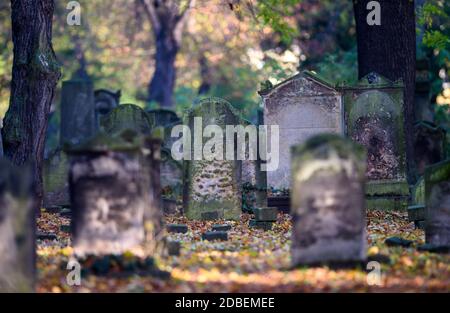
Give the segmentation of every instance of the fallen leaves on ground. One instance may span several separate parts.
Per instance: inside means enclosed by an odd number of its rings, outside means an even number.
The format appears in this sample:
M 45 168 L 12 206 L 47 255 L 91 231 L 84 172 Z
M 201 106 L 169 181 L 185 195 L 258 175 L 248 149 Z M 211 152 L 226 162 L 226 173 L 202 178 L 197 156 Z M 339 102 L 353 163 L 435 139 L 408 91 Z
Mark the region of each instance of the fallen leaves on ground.
M 408 222 L 406 213 L 398 212 L 369 211 L 367 217 L 368 255 L 386 255 L 391 262 L 381 264 L 381 280 L 378 286 L 369 285 L 367 272 L 365 268 L 342 270 L 335 270 L 325 267 L 290 269 L 290 253 L 291 221 L 289 215 L 280 214 L 271 231 L 265 231 L 247 227 L 251 215 L 243 214 L 240 221 L 188 221 L 185 217 L 175 216 L 166 216 L 166 223 L 186 223 L 190 230 L 184 234 L 169 234 L 169 239 L 176 239 L 182 242 L 181 256 L 160 256 L 155 258 L 160 269 L 171 272 L 173 278 L 166 280 L 148 276 L 129 275 L 125 277 L 109 277 L 89 275 L 83 278 L 80 286 L 70 286 L 65 278 L 71 270 L 66 268 L 72 254 L 70 234 L 61 230 L 60 225 L 70 225 L 70 219 L 61 217 L 57 214 L 43 212 L 38 221 L 38 231 L 56 233 L 58 240 L 38 240 L 38 292 L 316 292 L 321 291 L 326 292 L 349 291 L 353 292 L 416 291 L 433 291 L 450 292 L 450 256 L 416 251 L 415 247 L 424 242 L 424 234 L 422 230 L 415 229 L 413 223 Z M 220 241 L 210 242 L 201 240 L 202 233 L 211 229 L 212 224 L 227 223 L 232 225 L 228 241 Z M 392 235 L 415 241 L 411 248 L 388 247 L 384 244 L 384 240 Z

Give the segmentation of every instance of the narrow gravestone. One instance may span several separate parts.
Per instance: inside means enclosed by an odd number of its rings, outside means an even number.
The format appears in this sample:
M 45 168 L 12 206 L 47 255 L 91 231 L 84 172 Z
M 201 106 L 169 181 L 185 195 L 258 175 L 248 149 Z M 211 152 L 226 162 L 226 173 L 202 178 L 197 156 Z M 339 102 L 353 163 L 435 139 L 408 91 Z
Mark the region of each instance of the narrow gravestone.
M 43 204 L 45 208 L 48 208 L 54 206 L 66 205 L 70 203 L 68 188 L 68 177 L 69 161 L 65 152 L 58 149 L 50 154 L 48 158 L 44 160 L 43 173 L 44 189 L 45 191 Z
M 290 78 L 273 87 L 269 86 L 260 91 L 264 106 L 264 124 L 269 125 L 279 125 L 279 165 L 276 170 L 267 172 L 267 187 L 278 190 L 290 188 L 290 147 L 305 142 L 308 138 L 321 133 L 336 133 L 343 134 L 343 129 L 341 103 L 341 94 L 330 84 L 311 72 L 305 71 Z M 268 149 L 271 150 L 270 143 Z
M 94 91 L 95 105 L 96 127 L 99 128 L 101 119 L 108 114 L 115 108 L 120 104 L 121 91 L 119 90 L 115 92 L 109 90 L 103 89 L 99 89 Z
M 426 217 L 425 202 L 425 181 L 423 177 L 420 177 L 416 183 L 412 188 L 412 192 L 411 193 L 412 197 L 411 201 L 411 205 L 409 205 L 407 210 L 408 216 L 409 221 L 414 222 L 415 226 L 422 229 Z
M 31 189 L 31 184 L 32 178 L 26 167 L 17 168 L 4 158 L 0 158 L 0 234 L 1 238 L 0 243 L 0 292 L 32 292 L 34 288 L 35 276 L 35 214 L 32 206 Z
M 239 184 L 239 180 L 241 169 L 241 161 L 237 160 L 225 160 L 227 147 L 225 138 L 226 130 L 226 125 L 236 126 L 241 124 L 241 120 L 235 109 L 227 101 L 217 98 L 208 98 L 200 101 L 199 105 L 189 111 L 187 115 L 187 125 L 191 131 L 192 140 L 191 153 L 194 156 L 192 160 L 185 161 L 184 206 L 186 216 L 190 219 L 197 219 L 210 220 L 219 218 L 230 219 L 239 219 L 241 211 L 241 190 Z M 202 156 L 197 160 L 195 156 L 195 145 L 194 143 L 196 131 L 202 131 L 209 125 L 217 125 L 223 130 L 223 137 L 219 140 L 223 148 L 223 159 L 219 160 L 215 158 L 209 160 Z M 201 119 L 201 125 L 198 124 Z
M 407 175 L 406 158 L 405 148 L 406 150 L 403 111 L 403 84 L 399 82 L 392 82 L 375 73 L 371 73 L 361 79 L 355 87 L 344 88 L 344 98 L 346 134 L 354 141 L 364 146 L 367 150 L 367 177 L 369 181 L 366 188 L 367 202 L 367 207 L 371 209 L 392 210 L 390 209 L 405 210 L 407 206 L 409 197 L 409 186 L 406 180 Z
M 88 80 L 71 80 L 69 81 L 64 81 L 62 85 L 61 98 L 61 124 L 60 141 L 61 145 L 66 144 L 74 145 L 79 144 L 88 138 L 94 135 L 96 131 L 95 108 L 93 86 L 92 82 Z
M 446 130 L 430 122 L 422 121 L 416 123 L 414 126 L 414 156 L 415 158 L 416 176 L 424 175 L 425 167 L 443 161 L 446 155 L 445 150 Z
M 424 175 L 425 183 L 426 218 L 425 233 L 426 244 L 436 246 L 450 247 L 450 159 L 427 168 Z
M 416 71 L 415 94 L 414 105 L 415 121 L 427 121 L 432 122 L 434 119 L 434 112 L 432 103 L 431 98 L 431 94 L 430 63 L 428 59 L 420 59 L 416 61 Z
M 72 209 L 73 244 L 76 255 L 83 256 L 91 254 L 97 255 L 120 254 L 133 249 L 143 243 L 145 235 L 145 215 L 149 201 L 147 173 L 143 170 L 139 144 L 127 137 L 118 136 L 110 137 L 100 131 L 95 137 L 79 146 L 73 148 L 68 151 L 72 158 L 70 169 L 69 184 Z
M 366 259 L 366 221 L 364 193 L 365 171 L 365 152 L 362 147 L 340 136 L 331 134 L 323 134 L 310 139 L 303 145 L 297 145 L 292 148 L 292 203 L 293 227 L 291 253 L 293 266 L 322 264 L 343 265 L 348 265 L 361 262 Z

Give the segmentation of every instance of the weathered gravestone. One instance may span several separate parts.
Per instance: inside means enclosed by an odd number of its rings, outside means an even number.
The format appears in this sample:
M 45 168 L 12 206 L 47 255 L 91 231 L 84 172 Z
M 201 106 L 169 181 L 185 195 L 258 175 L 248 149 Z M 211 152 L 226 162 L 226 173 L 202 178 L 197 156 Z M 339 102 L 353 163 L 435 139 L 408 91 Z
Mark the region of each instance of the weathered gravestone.
M 406 209 L 409 196 L 409 187 L 406 180 L 407 174 L 406 164 L 404 122 L 403 113 L 403 84 L 398 82 L 394 83 L 375 73 L 370 73 L 359 81 L 355 87 L 344 88 L 344 98 L 346 134 L 354 141 L 363 145 L 367 150 L 367 177 L 369 181 L 366 187 L 367 201 L 367 208 L 384 209 Z
M 34 288 L 35 272 L 35 216 L 32 204 L 31 191 L 31 184 L 32 178 L 27 167 L 19 169 L 11 164 L 8 160 L 0 157 L 0 270 L 0 292 L 32 292 Z
M 302 72 L 273 87 L 269 87 L 259 92 L 262 97 L 264 108 L 264 121 L 266 125 L 279 125 L 279 165 L 276 170 L 267 172 L 267 188 L 284 189 L 289 188 L 290 178 L 290 147 L 294 145 L 304 143 L 306 140 L 314 135 L 322 133 L 336 133 L 343 134 L 341 99 L 340 93 L 331 85 L 310 72 Z M 270 144 L 268 144 L 268 149 L 271 150 Z M 267 135 L 270 136 L 270 130 Z
M 241 165 L 242 161 L 237 160 L 235 156 L 233 161 L 225 159 L 227 149 L 226 140 L 226 125 L 236 126 L 241 124 L 241 120 L 236 110 L 227 101 L 217 98 L 209 98 L 201 100 L 199 104 L 188 112 L 186 118 L 186 123 L 191 131 L 191 147 L 182 147 L 191 151 L 192 160 L 184 161 L 184 188 L 183 195 L 184 209 L 187 217 L 191 219 L 215 219 L 219 218 L 230 219 L 239 219 L 241 211 L 241 192 L 240 183 Z M 196 145 L 194 139 L 199 132 L 201 137 L 204 130 L 208 125 L 217 125 L 222 129 L 223 135 L 218 141 L 223 148 L 222 160 L 214 158 L 210 159 L 203 156 L 197 157 L 194 150 Z M 234 145 L 233 154 L 237 151 Z M 218 145 L 211 148 L 219 149 Z M 201 119 L 201 125 L 198 124 Z
M 69 179 L 70 194 L 73 214 L 73 244 L 75 253 L 81 256 L 92 254 L 96 255 L 119 254 L 132 250 L 144 242 L 145 234 L 145 223 L 152 223 L 150 230 L 154 231 L 161 228 L 159 220 L 145 220 L 160 216 L 150 205 L 149 186 L 150 176 L 143 165 L 139 139 L 130 135 L 130 131 L 114 136 L 108 136 L 102 132 L 87 142 L 68 151 L 72 158 Z M 157 238 L 155 233 L 151 238 Z
M 414 105 L 415 121 L 424 121 L 433 122 L 434 118 L 434 113 L 431 96 L 430 63 L 428 59 L 421 59 L 416 61 L 416 71 L 415 94 Z
M 363 148 L 349 140 L 334 134 L 322 134 L 309 139 L 305 144 L 294 146 L 292 150 L 292 199 L 291 212 L 293 216 L 293 227 L 291 252 L 293 265 L 311 265 L 327 263 L 339 265 L 350 264 L 364 261 L 366 257 L 366 218 L 364 192 L 366 154 Z
M 43 203 L 44 207 L 48 208 L 52 206 L 57 206 L 66 205 L 70 203 L 68 188 L 68 177 L 69 161 L 65 152 L 59 149 L 58 149 L 50 154 L 48 158 L 44 160 L 44 168 L 43 173 L 44 189 L 45 191 Z
M 261 170 L 261 160 L 257 149 L 261 147 L 256 146 L 256 160 L 252 160 L 250 157 L 250 150 L 249 137 L 246 136 L 245 158 L 242 162 L 241 182 L 242 186 L 242 211 L 251 213 L 254 208 L 267 206 L 266 172 Z M 258 115 L 258 120 L 256 125 L 244 120 L 244 126 L 254 126 L 256 136 L 259 136 L 259 130 L 258 126 L 263 124 L 262 116 L 263 112 L 259 110 Z
M 61 125 L 60 138 L 61 145 L 68 144 L 74 145 L 82 142 L 95 134 L 96 130 L 95 108 L 93 86 L 92 82 L 88 80 L 72 80 L 68 81 L 64 81 L 62 85 L 61 98 L 61 117 L 60 121 Z
M 435 246 L 439 246 L 450 247 L 450 159 L 427 168 L 424 175 L 425 183 L 426 218 L 425 231 L 425 237 L 426 243 Z
M 128 129 L 132 129 L 141 134 L 151 134 L 152 130 L 155 125 L 153 118 L 146 112 L 138 106 L 133 104 L 122 104 L 115 108 L 107 115 L 101 120 L 101 128 L 108 134 L 115 134 L 119 133 L 124 130 Z
M 415 159 L 416 175 L 420 176 L 424 174 L 425 167 L 442 161 L 445 159 L 446 149 L 445 145 L 446 137 L 446 131 L 442 128 L 430 122 L 422 121 L 416 123 L 414 126 L 414 155 Z
M 152 118 L 155 122 L 155 125 L 164 127 L 170 124 L 177 123 L 181 123 L 181 120 L 174 111 L 166 109 L 154 109 L 152 110 L 148 110 L 147 112 Z
M 114 92 L 104 89 L 99 89 L 94 91 L 95 103 L 95 113 L 96 127 L 99 128 L 101 119 L 108 114 L 115 108 L 120 104 L 121 91 Z
M 412 188 L 411 197 L 411 205 L 409 205 L 407 210 L 408 214 L 408 220 L 414 222 L 416 227 L 422 229 L 425 222 L 426 215 L 425 204 L 425 181 L 423 177 L 420 177 L 416 183 Z

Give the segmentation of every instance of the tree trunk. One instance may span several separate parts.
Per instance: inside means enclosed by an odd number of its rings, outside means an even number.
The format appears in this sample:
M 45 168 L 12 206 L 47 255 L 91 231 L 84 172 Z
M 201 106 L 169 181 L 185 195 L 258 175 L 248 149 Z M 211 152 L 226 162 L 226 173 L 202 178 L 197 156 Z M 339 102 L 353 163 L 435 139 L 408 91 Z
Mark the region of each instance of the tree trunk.
M 414 100 L 416 56 L 416 43 L 415 24 L 414 1 L 408 0 L 378 0 L 381 7 L 381 25 L 368 25 L 367 20 L 368 14 L 372 11 L 366 8 L 367 4 L 370 0 L 353 0 L 356 25 L 358 56 L 359 79 L 371 72 L 376 72 L 393 81 L 403 79 L 405 87 L 404 92 L 404 108 L 406 143 L 406 151 L 408 167 L 408 180 L 412 183 L 414 170 L 413 157 L 413 140 L 412 135 L 414 116 Z
M 179 49 L 178 45 L 172 34 L 173 30 L 169 28 L 169 25 L 164 25 L 156 36 L 155 72 L 149 86 L 149 101 L 156 101 L 163 107 L 172 107 L 174 103 L 173 100 L 173 95 L 175 84 L 176 71 L 175 64 L 176 56 Z
M 14 47 L 14 55 L 12 75 L 10 105 L 4 120 L 3 137 L 5 154 L 14 164 L 21 166 L 27 163 L 31 164 L 34 171 L 33 175 L 34 193 L 37 210 L 41 204 L 43 195 L 42 176 L 42 169 L 44 146 L 49 112 L 57 82 L 60 76 L 60 69 L 52 45 L 52 22 L 54 7 L 54 0 L 11 0 L 12 36 Z

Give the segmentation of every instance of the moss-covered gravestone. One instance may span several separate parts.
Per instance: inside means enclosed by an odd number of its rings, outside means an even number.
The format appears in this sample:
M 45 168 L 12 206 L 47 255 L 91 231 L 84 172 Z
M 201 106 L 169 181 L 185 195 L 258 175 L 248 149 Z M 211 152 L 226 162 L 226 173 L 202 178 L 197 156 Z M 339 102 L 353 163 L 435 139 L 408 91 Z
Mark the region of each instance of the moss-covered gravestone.
M 94 91 L 95 101 L 96 125 L 99 129 L 101 119 L 108 114 L 115 108 L 120 104 L 121 91 L 119 90 L 116 92 L 104 89 L 99 89 Z
M 93 83 L 88 80 L 79 80 L 76 79 L 68 81 L 64 81 L 62 85 L 61 98 L 61 124 L 60 141 L 61 145 L 66 144 L 76 145 L 82 142 L 88 138 L 94 135 L 97 130 L 95 116 L 95 109 Z
M 32 178 L 26 167 L 19 169 L 11 164 L 8 160 L 0 157 L 0 265 L 0 292 L 30 292 L 34 290 L 35 272 L 35 214 L 32 206 L 31 189 Z
M 73 234 L 73 245 L 76 254 L 82 256 L 89 254 L 97 255 L 120 254 L 133 249 L 143 243 L 145 236 L 145 216 L 152 216 L 148 214 L 149 198 L 149 173 L 144 170 L 140 148 L 140 144 L 135 136 L 131 136 L 127 133 L 115 136 L 109 136 L 102 132 L 87 142 L 68 151 L 71 158 L 69 181 L 70 195 L 73 214 L 72 226 Z
M 110 113 L 101 119 L 101 126 L 102 130 L 109 134 L 116 134 L 122 131 L 127 129 L 131 129 L 141 134 L 150 134 L 155 125 L 155 122 L 151 116 L 141 108 L 133 104 L 122 104 L 117 107 L 113 109 Z
M 366 190 L 368 208 L 385 209 L 406 209 L 409 196 L 409 187 L 406 180 L 407 174 L 405 144 L 403 97 L 403 83 L 392 82 L 375 73 L 370 73 L 359 81 L 355 87 L 344 88 L 344 99 L 346 134 L 354 141 L 363 145 L 367 150 L 367 177 L 369 181 Z
M 236 126 L 241 124 L 241 120 L 235 109 L 227 101 L 217 98 L 209 98 L 201 100 L 196 107 L 187 112 L 186 123 L 190 130 L 192 139 L 191 150 L 192 160 L 185 161 L 184 186 L 184 209 L 187 217 L 191 219 L 215 219 L 219 218 L 232 219 L 239 219 L 241 211 L 241 199 L 242 195 L 240 185 L 241 161 L 235 159 L 231 160 L 225 159 L 227 147 L 226 146 L 226 125 Z M 220 142 L 223 148 L 223 160 L 219 160 L 215 158 L 209 160 L 202 156 L 197 159 L 194 149 L 195 147 L 194 139 L 196 132 L 201 132 L 209 125 L 217 125 L 223 130 L 223 137 Z M 196 124 L 194 127 L 194 121 L 198 122 L 201 117 L 202 125 Z
M 63 206 L 70 203 L 68 188 L 68 177 L 69 161 L 67 155 L 64 151 L 57 149 L 46 159 L 44 161 L 44 166 L 43 177 L 45 194 L 44 195 L 44 207 L 47 208 L 53 206 Z
M 424 177 L 425 183 L 426 218 L 425 235 L 426 243 L 436 246 L 443 246 L 450 247 L 450 160 L 448 160 L 426 168 Z
M 366 216 L 364 190 L 366 159 L 364 148 L 343 137 L 331 134 L 323 134 L 311 138 L 303 145 L 294 146 L 291 151 L 292 169 L 292 193 L 291 212 L 293 216 L 293 227 L 291 253 L 293 266 L 324 264 L 351 264 L 364 261 L 366 257 Z
M 146 111 L 152 118 L 155 122 L 155 125 L 164 127 L 170 124 L 176 123 L 180 123 L 182 121 L 181 120 L 174 111 L 166 109 L 155 109 L 151 110 Z

